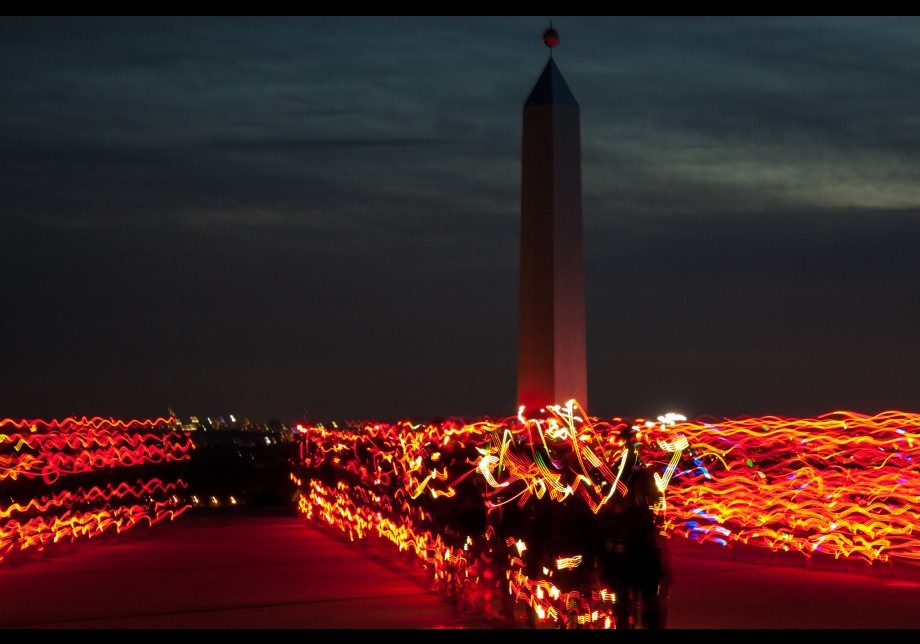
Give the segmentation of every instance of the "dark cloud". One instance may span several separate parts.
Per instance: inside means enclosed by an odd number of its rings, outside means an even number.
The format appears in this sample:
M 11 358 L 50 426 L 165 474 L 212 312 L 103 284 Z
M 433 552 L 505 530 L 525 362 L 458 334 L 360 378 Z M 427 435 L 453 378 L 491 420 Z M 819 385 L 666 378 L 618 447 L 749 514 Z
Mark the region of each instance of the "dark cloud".
M 548 55 L 538 38 L 550 20 L 542 17 L 319 17 L 8 17 L 0 21 L 0 248 L 3 294 L 0 417 L 82 415 L 154 416 L 172 405 L 181 415 L 234 414 L 292 419 L 306 412 L 329 419 L 514 413 L 522 106 Z M 834 408 L 872 411 L 915 406 L 912 375 L 920 301 L 911 293 L 920 276 L 915 245 L 920 238 L 918 177 L 920 20 L 909 17 L 579 17 L 552 18 L 563 39 L 553 55 L 581 107 L 591 411 L 602 415 L 820 413 Z

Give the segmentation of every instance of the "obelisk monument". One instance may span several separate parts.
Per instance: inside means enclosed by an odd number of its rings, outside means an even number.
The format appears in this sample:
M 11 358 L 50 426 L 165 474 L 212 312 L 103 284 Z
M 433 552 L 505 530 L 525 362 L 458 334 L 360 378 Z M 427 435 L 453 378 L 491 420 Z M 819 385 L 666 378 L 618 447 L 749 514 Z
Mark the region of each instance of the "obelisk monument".
M 543 41 L 550 49 L 549 59 L 524 105 L 523 114 L 518 361 L 518 404 L 533 412 L 548 405 L 564 405 L 572 398 L 587 411 L 587 387 L 580 130 L 580 112 L 578 104 L 553 59 L 553 49 L 559 42 L 558 33 L 551 27 L 543 34 Z

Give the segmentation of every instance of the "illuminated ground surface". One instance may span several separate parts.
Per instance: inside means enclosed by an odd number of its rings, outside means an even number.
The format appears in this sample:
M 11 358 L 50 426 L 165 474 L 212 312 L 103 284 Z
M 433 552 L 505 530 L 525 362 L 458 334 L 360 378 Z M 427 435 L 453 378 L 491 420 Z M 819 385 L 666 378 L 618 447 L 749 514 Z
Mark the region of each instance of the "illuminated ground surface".
M 187 514 L 172 524 L 126 532 L 123 537 L 76 543 L 51 556 L 32 556 L 28 560 L 0 567 L 0 626 L 8 628 L 289 628 L 466 629 L 506 627 L 500 623 L 454 610 L 401 555 L 394 555 L 388 543 L 349 545 L 333 534 L 304 524 L 303 519 L 281 510 Z M 846 573 L 846 565 L 802 567 L 717 558 L 711 550 L 690 544 L 674 549 L 673 564 L 675 579 L 667 627 L 692 629 L 829 628 L 920 628 L 920 574 L 911 569 L 895 576 L 862 571 Z

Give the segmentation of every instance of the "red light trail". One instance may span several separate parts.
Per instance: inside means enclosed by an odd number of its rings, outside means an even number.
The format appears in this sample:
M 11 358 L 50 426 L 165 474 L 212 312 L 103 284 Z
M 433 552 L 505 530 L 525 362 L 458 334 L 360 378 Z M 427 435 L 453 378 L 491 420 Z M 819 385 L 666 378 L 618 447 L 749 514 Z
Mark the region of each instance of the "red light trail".
M 652 472 L 658 494 L 653 506 L 664 537 L 726 547 L 761 548 L 804 556 L 855 559 L 877 565 L 920 562 L 920 468 L 920 415 L 893 410 L 872 416 L 842 411 L 805 419 L 774 417 L 688 420 L 675 414 L 653 420 L 585 417 L 575 402 L 530 416 L 433 423 L 354 423 L 343 427 L 299 426 L 300 461 L 291 476 L 301 490 L 297 509 L 309 520 L 332 526 L 354 540 L 380 536 L 421 562 L 437 586 L 452 597 L 507 613 L 523 605 L 533 622 L 571 627 L 614 628 L 615 594 L 601 582 L 591 537 L 608 507 L 632 485 L 631 475 L 637 462 Z M 187 432 L 173 431 L 168 419 L 121 421 L 96 417 L 48 421 L 0 419 L 0 480 L 10 501 L 0 505 L 0 560 L 52 544 L 176 518 L 191 507 L 178 498 L 187 486 L 181 479 L 136 475 L 150 466 L 190 459 L 194 446 Z
M 550 620 L 565 626 L 612 627 L 614 595 L 598 583 L 593 554 L 581 541 L 611 499 L 627 491 L 632 462 L 640 461 L 653 471 L 659 495 L 654 507 L 664 536 L 722 545 L 759 547 L 811 556 L 856 558 L 870 562 L 916 562 L 920 557 L 920 473 L 917 462 L 920 439 L 920 414 L 892 411 L 872 416 L 839 411 L 806 420 L 774 416 L 706 421 L 667 415 L 654 421 L 584 418 L 574 402 L 535 418 L 516 417 L 467 423 L 450 420 L 440 424 L 376 423 L 330 428 L 319 425 L 302 428 L 302 469 L 292 476 L 302 490 L 298 509 L 308 518 L 334 526 L 354 540 L 376 535 L 392 541 L 400 550 L 414 553 L 445 590 L 501 603 L 505 593 L 530 607 L 536 620 Z M 540 511 L 554 517 L 540 526 L 565 524 L 561 535 L 533 533 Z M 628 442 L 623 429 L 635 429 Z M 474 520 L 479 509 L 485 523 Z
M 0 479 L 9 502 L 0 506 L 0 562 L 9 556 L 33 549 L 40 550 L 53 543 L 91 537 L 107 531 L 121 532 L 142 522 L 152 525 L 165 519 L 173 519 L 191 507 L 180 502 L 176 492 L 187 487 L 183 480 L 165 481 L 158 477 L 94 484 L 86 479 L 106 472 L 107 479 L 127 473 L 136 477 L 138 467 L 189 459 L 193 444 L 187 433 L 172 431 L 168 419 L 142 420 L 121 420 L 83 417 L 57 420 L 0 419 Z

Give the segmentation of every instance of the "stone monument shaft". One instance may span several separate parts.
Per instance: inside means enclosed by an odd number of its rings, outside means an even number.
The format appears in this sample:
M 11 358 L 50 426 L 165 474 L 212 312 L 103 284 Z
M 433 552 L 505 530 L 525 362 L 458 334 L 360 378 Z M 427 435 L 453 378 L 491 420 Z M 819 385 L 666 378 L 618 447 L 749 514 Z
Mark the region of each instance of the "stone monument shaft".
M 580 126 L 579 106 L 551 56 L 523 108 L 518 361 L 518 404 L 530 411 L 574 399 L 587 411 L 587 388 Z

